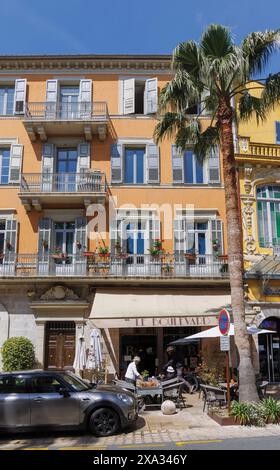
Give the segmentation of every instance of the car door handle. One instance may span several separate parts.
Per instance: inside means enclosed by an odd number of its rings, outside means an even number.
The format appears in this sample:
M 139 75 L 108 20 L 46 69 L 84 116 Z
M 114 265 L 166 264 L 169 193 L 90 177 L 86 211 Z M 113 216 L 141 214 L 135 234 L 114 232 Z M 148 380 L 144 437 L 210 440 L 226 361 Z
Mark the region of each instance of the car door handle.
M 87 398 L 82 398 L 82 401 L 89 401 L 91 399 Z

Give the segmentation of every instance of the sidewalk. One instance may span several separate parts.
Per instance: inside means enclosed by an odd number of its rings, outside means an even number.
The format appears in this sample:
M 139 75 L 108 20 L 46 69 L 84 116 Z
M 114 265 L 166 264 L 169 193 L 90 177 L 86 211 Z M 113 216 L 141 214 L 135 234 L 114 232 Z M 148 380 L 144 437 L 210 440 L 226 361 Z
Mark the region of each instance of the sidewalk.
M 187 407 L 174 415 L 168 416 L 162 415 L 161 410 L 145 411 L 141 412 L 137 424 L 127 430 L 123 433 L 116 436 L 105 438 L 97 438 L 87 433 L 66 433 L 64 432 L 41 435 L 36 434 L 0 436 L 0 448 L 10 448 L 10 449 L 34 447 L 39 448 L 82 448 L 86 446 L 92 446 L 92 448 L 104 448 L 108 446 L 128 446 L 140 444 L 149 446 L 152 443 L 175 442 L 179 445 L 189 441 L 204 441 L 232 438 L 238 438 L 280 436 L 280 426 L 274 425 L 269 425 L 264 428 L 255 427 L 233 426 L 221 426 L 207 416 L 207 413 L 202 411 L 203 407 L 202 400 L 198 398 L 198 394 L 190 395 L 186 394 L 186 401 Z

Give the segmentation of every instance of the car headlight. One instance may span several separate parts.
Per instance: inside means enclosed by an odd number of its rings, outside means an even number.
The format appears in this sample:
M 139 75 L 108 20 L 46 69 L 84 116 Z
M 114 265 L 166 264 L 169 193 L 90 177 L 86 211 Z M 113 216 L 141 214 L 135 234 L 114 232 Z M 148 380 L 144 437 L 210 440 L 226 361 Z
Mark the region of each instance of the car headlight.
M 129 405 L 133 405 L 134 401 L 135 400 L 131 397 L 125 394 L 119 393 L 118 392 L 118 396 L 117 394 L 119 400 L 120 400 L 124 403 Z

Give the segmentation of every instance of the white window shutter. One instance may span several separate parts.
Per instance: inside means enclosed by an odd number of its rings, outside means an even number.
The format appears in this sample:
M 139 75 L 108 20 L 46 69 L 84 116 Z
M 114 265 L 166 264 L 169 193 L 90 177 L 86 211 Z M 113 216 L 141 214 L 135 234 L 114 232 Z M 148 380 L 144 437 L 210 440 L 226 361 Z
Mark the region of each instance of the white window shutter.
M 55 151 L 55 145 L 51 143 L 44 143 L 42 149 L 42 190 L 45 191 L 51 191 L 52 187 L 52 175 L 54 171 Z
M 111 182 L 114 183 L 121 183 L 122 181 L 122 144 L 112 144 L 111 147 Z
M 54 248 L 52 245 L 53 226 L 53 222 L 52 219 L 48 218 L 42 218 L 39 220 L 38 229 L 38 252 L 40 256 L 49 252 Z
M 19 183 L 21 173 L 22 165 L 23 145 L 19 144 L 12 144 L 10 150 L 10 159 L 9 178 L 9 182 L 12 183 Z
M 220 183 L 220 166 L 219 147 L 215 146 L 211 149 L 210 154 L 208 160 L 208 183 L 211 184 L 216 184 Z
M 85 142 L 78 144 L 78 152 L 77 171 L 79 173 L 81 173 L 90 168 L 90 144 L 86 142 Z
M 184 253 L 185 249 L 185 227 L 184 220 L 182 219 L 174 219 L 173 230 L 174 228 L 174 250 L 175 254 L 179 255 Z
M 134 114 L 135 112 L 135 80 L 136 79 L 132 78 L 131 79 L 127 79 L 123 80 L 123 114 Z
M 5 255 L 9 255 L 9 253 L 16 253 L 17 249 L 17 230 L 18 224 L 16 220 L 14 219 L 6 219 L 5 230 L 5 244 L 4 248 L 5 252 Z
M 215 219 L 211 221 L 211 238 L 212 248 L 213 254 L 222 254 L 224 253 L 223 240 L 223 221 L 221 220 Z M 216 240 L 218 241 L 218 247 L 217 251 L 214 250 L 213 245 Z
M 172 160 L 173 178 L 173 182 L 176 183 L 183 183 L 184 181 L 184 165 L 183 154 L 177 149 L 176 145 L 172 145 Z
M 159 147 L 154 144 L 147 144 L 146 148 L 147 166 L 147 179 L 148 183 L 159 183 Z
M 90 79 L 82 79 L 80 80 L 79 89 L 79 109 L 80 117 L 87 118 L 91 117 L 92 103 L 92 80 Z
M 26 94 L 27 84 L 27 80 L 25 79 L 16 79 L 15 82 L 14 104 L 14 114 L 22 114 L 25 112 Z
M 158 100 L 158 85 L 157 78 L 153 78 L 151 79 L 147 79 L 145 83 L 145 91 L 144 110 L 144 114 L 150 114 L 155 113 L 157 112 Z
M 153 218 L 149 221 L 150 225 L 150 228 L 149 232 L 150 232 L 149 236 L 150 240 L 150 244 L 152 245 L 152 242 L 156 240 L 161 238 L 161 228 L 160 219 L 158 218 Z

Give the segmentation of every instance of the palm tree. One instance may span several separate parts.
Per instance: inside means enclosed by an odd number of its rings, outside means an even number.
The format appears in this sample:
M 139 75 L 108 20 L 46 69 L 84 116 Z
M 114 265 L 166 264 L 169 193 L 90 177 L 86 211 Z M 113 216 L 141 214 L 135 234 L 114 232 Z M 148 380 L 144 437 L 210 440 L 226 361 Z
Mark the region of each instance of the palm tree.
M 271 75 L 265 80 L 253 81 L 254 75 L 263 73 L 272 53 L 280 48 L 280 31 L 252 32 L 245 38 L 240 46 L 236 45 L 228 28 L 215 24 L 209 26 L 198 44 L 192 40 L 179 44 L 174 51 L 172 62 L 175 77 L 161 90 L 159 104 L 159 121 L 155 129 L 155 139 L 158 143 L 165 137 L 174 137 L 177 148 L 182 151 L 191 145 L 198 160 L 202 161 L 209 156 L 213 148 L 220 145 L 222 155 L 227 224 L 228 256 L 232 307 L 235 329 L 235 342 L 240 355 L 239 369 L 240 401 L 259 401 L 255 383 L 255 375 L 251 357 L 250 344 L 245 321 L 245 310 L 243 284 L 243 265 L 242 228 L 240 218 L 234 148 L 233 127 L 237 118 L 234 107 L 234 103 L 238 97 L 238 119 L 250 119 L 254 114 L 258 121 L 265 119 L 268 111 L 280 97 L 280 74 Z M 209 117 L 209 125 L 203 128 L 200 116 L 206 113 Z M 191 108 L 199 103 L 200 112 L 195 116 L 191 114 Z M 254 96 L 256 89 L 260 89 L 259 97 Z

